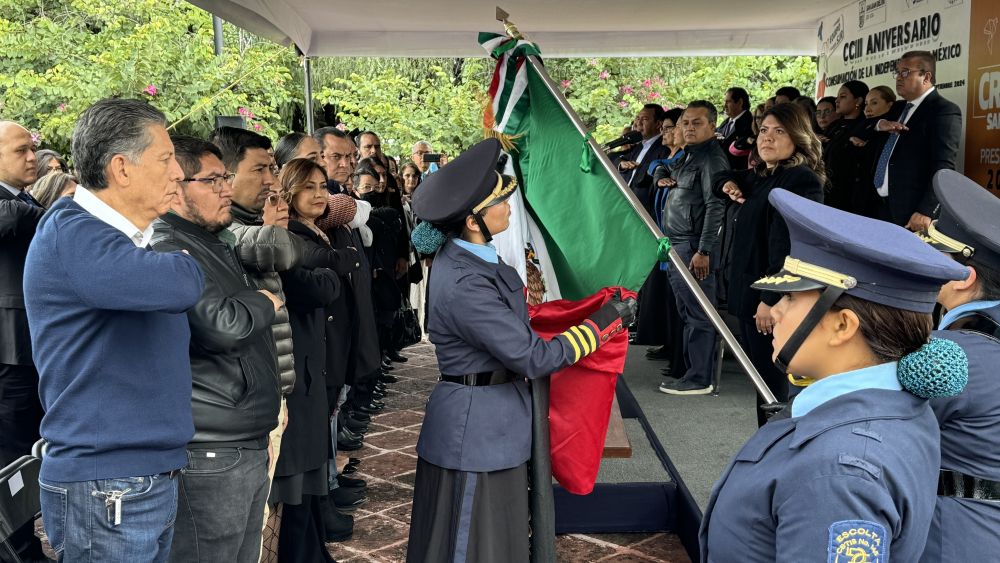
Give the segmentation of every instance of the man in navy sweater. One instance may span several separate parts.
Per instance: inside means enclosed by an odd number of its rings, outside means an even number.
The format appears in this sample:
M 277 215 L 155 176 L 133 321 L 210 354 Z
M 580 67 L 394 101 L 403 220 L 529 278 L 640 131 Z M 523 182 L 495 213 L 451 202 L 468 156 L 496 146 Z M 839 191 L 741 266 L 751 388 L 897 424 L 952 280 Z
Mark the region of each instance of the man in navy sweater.
M 41 435 L 50 444 L 40 474 L 42 516 L 52 546 L 64 561 L 163 562 L 169 555 L 178 495 L 177 473 L 187 462 L 185 447 L 194 433 L 191 410 L 191 371 L 188 353 L 189 330 L 185 312 L 197 303 L 205 284 L 198 262 L 182 252 L 156 253 L 146 249 L 155 218 L 165 212 L 176 195 L 181 174 L 162 113 L 139 100 L 102 100 L 81 114 L 72 138 L 72 151 L 80 183 L 73 199 L 61 198 L 42 219 L 27 256 L 25 271 L 25 301 L 43 408 Z

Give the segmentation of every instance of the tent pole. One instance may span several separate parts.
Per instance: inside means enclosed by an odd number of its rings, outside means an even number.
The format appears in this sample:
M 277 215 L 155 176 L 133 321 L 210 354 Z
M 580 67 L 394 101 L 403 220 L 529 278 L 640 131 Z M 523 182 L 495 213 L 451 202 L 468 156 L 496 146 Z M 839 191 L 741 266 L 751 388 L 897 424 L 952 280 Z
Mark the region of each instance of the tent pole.
M 304 109 L 306 116 L 306 132 L 311 135 L 314 131 L 314 112 L 312 90 L 312 78 L 311 59 L 307 56 L 303 56 L 302 61 L 304 76 Z
M 215 56 L 221 56 L 223 53 L 223 21 L 220 17 L 213 15 L 214 47 L 214 52 Z
M 757 371 L 737 340 L 700 287 L 690 271 L 672 247 L 668 253 L 673 268 L 681 277 L 711 321 L 714 327 L 749 378 L 764 402 L 769 405 L 779 402 Z M 546 71 L 538 57 L 533 55 L 526 58 L 531 67 L 539 74 L 549 91 L 558 102 L 563 110 L 571 119 L 579 133 L 585 137 L 593 153 L 626 198 L 635 211 L 642 219 L 653 235 L 658 239 L 665 236 L 623 180 L 606 154 L 602 151 Z

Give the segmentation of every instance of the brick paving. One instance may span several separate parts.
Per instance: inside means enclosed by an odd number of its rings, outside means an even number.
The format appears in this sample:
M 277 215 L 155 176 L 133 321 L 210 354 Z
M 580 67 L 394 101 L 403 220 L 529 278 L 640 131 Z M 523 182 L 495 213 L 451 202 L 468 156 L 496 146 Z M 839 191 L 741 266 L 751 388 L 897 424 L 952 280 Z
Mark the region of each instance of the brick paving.
M 389 394 L 383 399 L 387 408 L 373 419 L 363 448 L 350 454 L 362 459 L 357 476 L 367 480 L 369 501 L 354 513 L 355 527 L 353 538 L 349 542 L 327 544 L 332 556 L 340 563 L 401 563 L 405 561 L 406 547 L 417 459 L 415 446 L 422 422 L 425 402 L 438 377 L 436 359 L 430 344 L 422 343 L 404 350 L 410 361 L 397 365 L 393 373 L 400 381 L 389 385 Z M 617 562 L 636 562 L 685 563 L 691 561 L 676 536 L 664 533 L 571 535 L 557 536 L 558 562 L 564 563 Z

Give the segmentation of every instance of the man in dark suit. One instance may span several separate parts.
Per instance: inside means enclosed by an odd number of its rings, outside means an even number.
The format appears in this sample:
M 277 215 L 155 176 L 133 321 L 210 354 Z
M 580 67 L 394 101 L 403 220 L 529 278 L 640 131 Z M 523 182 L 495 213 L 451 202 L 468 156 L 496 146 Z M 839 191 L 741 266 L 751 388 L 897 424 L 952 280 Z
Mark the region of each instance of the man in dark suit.
M 734 142 L 745 140 L 753 136 L 753 117 L 750 111 L 750 102 L 748 93 L 744 88 L 732 87 L 725 92 L 724 111 L 727 117 L 718 128 L 717 136 L 733 170 L 743 170 L 747 168 L 748 162 L 748 156 L 736 156 L 729 151 Z
M 28 248 L 44 210 L 24 189 L 36 180 L 36 162 L 31 134 L 18 124 L 8 121 L 0 121 L 0 468 L 31 452 L 32 445 L 39 439 L 39 428 L 43 413 L 38 394 L 38 375 L 32 359 L 32 351 L 24 302 L 23 275 Z M 26 526 L 14 532 L 9 541 L 23 561 L 42 559 L 41 545 L 34 536 L 32 526 Z
M 39 425 L 43 414 L 38 397 L 38 375 L 34 365 L 24 301 L 23 272 L 28 248 L 44 210 L 24 189 L 36 180 L 36 163 L 31 135 L 26 129 L 11 121 L 0 121 L 0 273 L 0 386 L 0 468 L 22 456 L 30 453 L 32 445 L 39 437 Z
M 640 132 L 643 137 L 643 141 L 635 145 L 618 163 L 618 167 L 623 177 L 639 200 L 651 215 L 655 216 L 652 210 L 651 194 L 652 190 L 652 177 L 648 170 L 649 164 L 658 159 L 668 158 L 670 152 L 669 147 L 663 145 L 662 141 L 661 128 L 665 113 L 664 109 L 659 104 L 647 104 L 638 113 L 633 124 L 633 129 Z
M 931 182 L 936 172 L 943 169 L 954 170 L 959 147 L 962 123 L 961 111 L 958 106 L 940 95 L 934 86 L 936 63 L 935 56 L 927 51 L 912 51 L 904 54 L 898 62 L 895 73 L 896 90 L 900 98 L 875 126 L 878 131 L 889 132 L 875 165 L 874 186 L 882 200 L 882 219 L 901 225 L 913 231 L 924 231 L 930 224 L 938 205 Z

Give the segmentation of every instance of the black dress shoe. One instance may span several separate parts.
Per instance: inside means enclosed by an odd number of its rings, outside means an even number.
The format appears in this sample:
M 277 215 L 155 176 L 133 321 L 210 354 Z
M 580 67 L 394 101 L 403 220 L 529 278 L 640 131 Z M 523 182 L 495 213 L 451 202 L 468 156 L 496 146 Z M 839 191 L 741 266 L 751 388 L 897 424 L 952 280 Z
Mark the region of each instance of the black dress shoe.
M 346 427 L 343 427 L 338 430 L 338 440 L 351 441 L 362 441 L 364 437 L 364 434 L 355 432 Z
M 339 510 L 350 512 L 366 502 L 367 498 L 365 491 L 360 489 L 351 489 L 339 487 L 330 494 L 333 503 Z
M 381 369 L 385 371 L 392 371 L 394 368 L 393 364 L 389 361 L 384 359 L 383 360 L 381 364 Z
M 368 423 L 371 419 L 370 415 L 363 413 L 359 412 L 355 407 L 353 410 L 349 412 L 348 417 L 360 422 Z
M 380 410 L 384 409 L 385 407 L 385 403 L 380 401 L 374 400 L 372 400 L 369 406 L 376 408 Z
M 670 350 L 665 346 L 659 346 L 661 347 L 651 348 L 647 349 L 645 356 L 647 359 L 654 360 L 670 360 Z
M 342 542 L 351 539 L 353 533 L 354 523 L 353 516 L 339 511 L 331 500 L 329 496 L 325 496 L 320 498 L 320 508 L 321 516 L 324 527 L 324 540 L 327 542 Z
M 359 407 L 358 412 L 364 413 L 370 415 L 375 415 L 382 411 L 379 409 L 372 407 L 364 406 L 366 407 Z
M 363 433 L 367 431 L 369 426 L 367 422 L 363 422 L 361 421 L 346 415 L 342 411 L 338 417 L 338 427 L 346 428 L 356 433 Z
M 669 366 L 662 369 L 661 370 L 661 375 L 665 377 L 678 378 L 681 376 L 673 374 L 672 366 Z
M 352 478 L 345 476 L 342 474 L 337 476 L 337 480 L 340 487 L 353 488 L 365 488 L 367 485 L 366 481 L 360 479 Z
M 345 440 L 341 438 L 338 432 L 337 447 L 339 451 L 355 451 L 361 449 L 363 446 L 363 442 L 360 440 Z
M 381 382 L 388 383 L 395 383 L 400 380 L 395 376 L 385 373 L 380 376 L 379 379 Z
M 408 358 L 402 355 L 397 351 L 394 350 L 387 353 L 386 357 L 393 362 L 400 363 L 404 363 L 408 361 Z
M 341 473 L 343 475 L 350 475 L 356 473 L 358 470 L 358 466 L 354 465 L 356 466 L 347 465 Z

